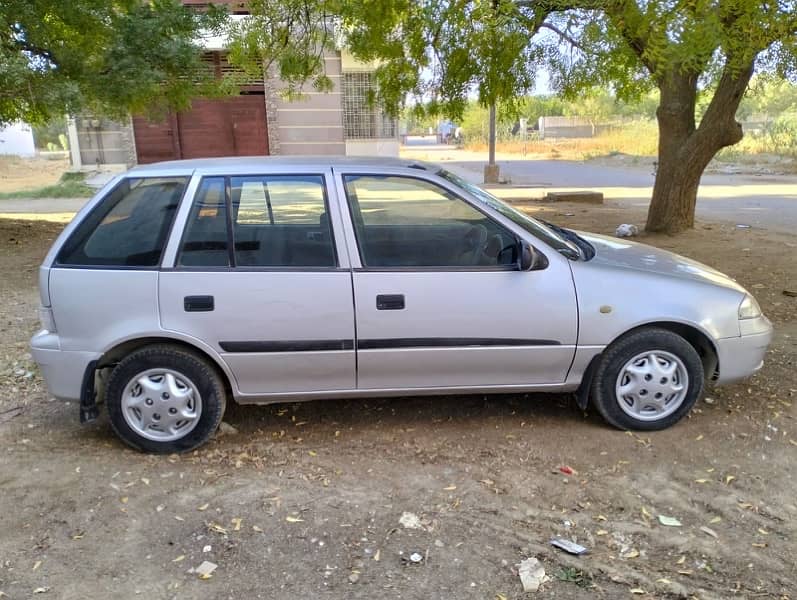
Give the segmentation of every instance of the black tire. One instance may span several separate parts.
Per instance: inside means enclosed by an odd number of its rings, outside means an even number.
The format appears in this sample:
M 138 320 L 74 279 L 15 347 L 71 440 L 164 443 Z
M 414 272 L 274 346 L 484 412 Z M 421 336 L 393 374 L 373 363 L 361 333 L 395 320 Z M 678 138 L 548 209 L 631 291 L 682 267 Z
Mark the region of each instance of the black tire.
M 129 354 L 114 368 L 108 380 L 105 397 L 111 424 L 114 431 L 125 443 L 138 450 L 154 453 L 181 453 L 190 451 L 205 443 L 214 433 L 222 420 L 226 405 L 226 392 L 224 384 L 215 366 L 200 355 L 180 347 L 166 344 L 158 344 L 144 347 Z M 194 384 L 201 397 L 201 411 L 196 426 L 183 437 L 172 441 L 157 441 L 146 438 L 130 427 L 123 414 L 122 403 L 122 393 L 133 377 L 147 370 L 160 368 L 169 369 L 183 375 Z
M 704 390 L 704 369 L 699 355 L 693 346 L 682 337 L 668 330 L 651 327 L 635 331 L 615 341 L 604 351 L 594 375 L 591 388 L 591 399 L 598 411 L 609 424 L 624 430 L 661 430 L 673 425 L 689 412 Z M 616 385 L 621 371 L 628 362 L 641 353 L 658 350 L 667 352 L 678 358 L 684 365 L 688 378 L 687 392 L 680 406 L 673 413 L 654 420 L 644 420 L 633 417 L 623 410 L 620 405 L 621 400 L 617 398 Z

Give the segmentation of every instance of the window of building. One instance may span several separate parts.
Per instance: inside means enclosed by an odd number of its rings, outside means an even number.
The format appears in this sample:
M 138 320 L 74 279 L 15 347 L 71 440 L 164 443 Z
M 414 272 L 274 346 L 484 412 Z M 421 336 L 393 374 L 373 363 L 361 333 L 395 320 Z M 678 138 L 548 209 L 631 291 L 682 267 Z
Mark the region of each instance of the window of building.
M 342 85 L 343 119 L 345 137 L 351 139 L 368 139 L 391 138 L 396 137 L 396 120 L 385 113 L 374 100 L 375 84 L 373 72 L 350 72 L 343 74 L 341 79 Z
M 89 216 L 80 224 L 59 253 L 57 263 L 63 265 L 148 267 L 158 266 L 179 202 L 187 183 L 187 178 L 126 178 L 97 205 Z

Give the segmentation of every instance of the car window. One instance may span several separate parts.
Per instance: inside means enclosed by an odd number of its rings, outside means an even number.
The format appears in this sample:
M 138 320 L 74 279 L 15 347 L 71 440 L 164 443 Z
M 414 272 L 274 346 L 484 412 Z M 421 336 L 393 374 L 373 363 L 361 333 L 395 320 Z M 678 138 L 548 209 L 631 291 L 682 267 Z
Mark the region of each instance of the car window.
M 404 176 L 348 175 L 344 177 L 346 193 L 353 219 L 363 265 L 367 267 L 450 267 L 456 268 L 479 267 L 496 267 L 505 268 L 516 264 L 517 241 L 515 236 L 483 213 L 438 185 L 421 179 Z
M 225 177 L 211 177 L 202 179 L 195 197 L 183 236 L 178 262 L 182 266 L 222 267 L 230 265 L 230 261 L 225 188 Z
M 167 236 L 188 180 L 188 178 L 125 178 L 101 201 L 68 239 L 58 256 L 57 263 L 63 265 L 153 267 L 159 264 Z
M 542 240 L 562 254 L 571 258 L 581 256 L 577 245 L 562 236 L 549 226 L 510 206 L 483 189 L 444 169 L 440 169 L 436 174 L 458 187 L 468 192 L 486 205 L 495 210 L 536 237 Z
M 245 177 L 211 177 L 203 179 L 194 202 L 183 239 L 179 262 L 183 266 L 286 267 L 336 267 L 337 262 L 333 237 L 328 215 L 324 178 L 319 175 L 270 175 Z M 229 185 L 231 214 L 227 214 L 225 185 Z M 230 256 L 228 242 L 232 233 L 234 253 Z
M 205 267 L 229 266 L 242 267 L 335 267 L 336 263 L 332 233 L 327 213 L 324 180 L 322 176 L 289 175 L 225 177 L 209 177 L 202 179 L 184 233 L 178 264 L 182 266 Z M 231 215 L 227 214 L 226 193 L 227 184 L 230 190 Z M 229 235 L 233 237 L 234 254 L 230 255 Z

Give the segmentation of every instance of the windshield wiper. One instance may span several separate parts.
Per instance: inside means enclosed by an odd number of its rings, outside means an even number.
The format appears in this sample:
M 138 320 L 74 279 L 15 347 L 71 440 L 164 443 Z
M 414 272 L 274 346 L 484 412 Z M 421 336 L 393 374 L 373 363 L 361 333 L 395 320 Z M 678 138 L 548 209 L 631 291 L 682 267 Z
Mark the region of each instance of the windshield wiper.
M 573 231 L 554 224 L 546 220 L 538 219 L 547 226 L 567 240 L 572 242 L 575 244 L 582 250 L 584 259 L 589 260 L 595 256 L 595 248 L 586 240 Z M 571 253 L 562 253 L 572 259 L 583 258 L 580 254 L 576 256 L 571 256 Z

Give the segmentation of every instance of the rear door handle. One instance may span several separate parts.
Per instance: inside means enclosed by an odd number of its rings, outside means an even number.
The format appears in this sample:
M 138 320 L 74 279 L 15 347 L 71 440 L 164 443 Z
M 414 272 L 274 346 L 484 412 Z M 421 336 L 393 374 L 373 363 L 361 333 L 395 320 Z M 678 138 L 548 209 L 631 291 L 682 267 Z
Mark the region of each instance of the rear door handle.
M 213 311 L 215 307 L 214 304 L 214 297 L 210 295 L 198 295 L 196 296 L 188 296 L 184 297 L 184 310 L 187 312 L 206 312 Z
M 381 294 L 376 296 L 376 306 L 377 310 L 403 310 L 405 307 L 405 298 L 403 294 Z

